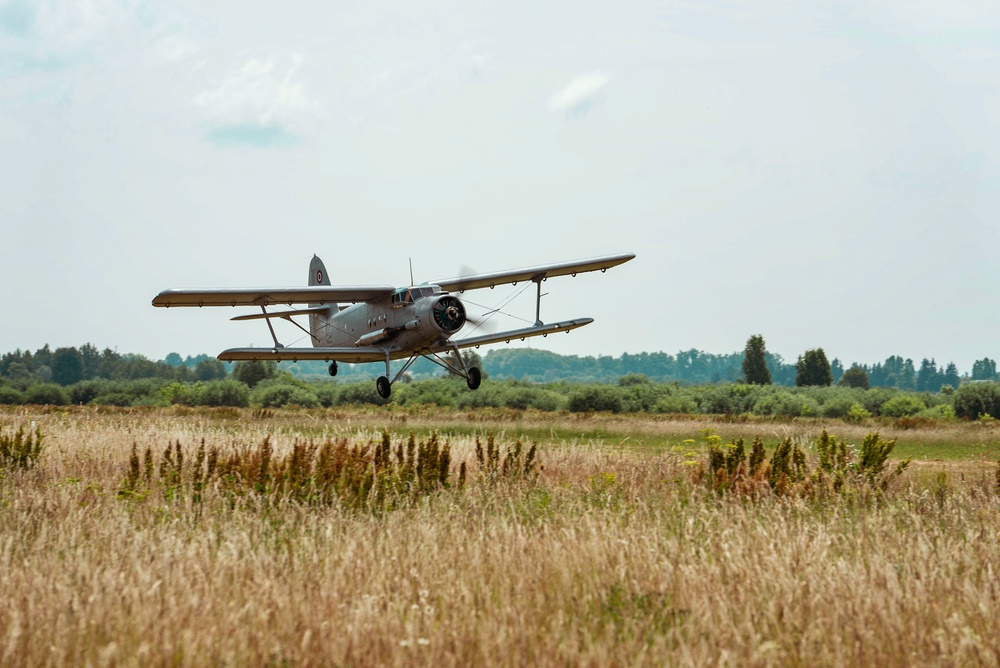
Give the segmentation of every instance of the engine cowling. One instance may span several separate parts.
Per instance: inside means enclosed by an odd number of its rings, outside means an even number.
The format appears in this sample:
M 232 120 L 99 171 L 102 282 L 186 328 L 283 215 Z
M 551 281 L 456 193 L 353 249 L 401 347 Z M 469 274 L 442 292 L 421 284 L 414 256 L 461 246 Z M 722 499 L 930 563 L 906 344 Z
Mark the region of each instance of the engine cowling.
M 466 322 L 467 316 L 463 305 L 459 299 L 451 295 L 444 295 L 435 299 L 431 304 L 430 312 L 434 323 L 443 333 L 450 335 L 460 330 Z

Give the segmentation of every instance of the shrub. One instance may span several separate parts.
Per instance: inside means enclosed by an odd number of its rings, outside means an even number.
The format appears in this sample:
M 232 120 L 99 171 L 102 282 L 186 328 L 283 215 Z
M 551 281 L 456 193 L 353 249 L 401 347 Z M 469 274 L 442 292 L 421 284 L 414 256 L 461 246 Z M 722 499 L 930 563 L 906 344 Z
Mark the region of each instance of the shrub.
M 108 392 L 109 381 L 96 379 L 79 382 L 69 388 L 70 396 L 72 403 L 82 405 L 89 404 L 97 397 Z
M 0 404 L 13 405 L 20 405 L 26 403 L 26 394 L 14 388 L 7 386 L 0 386 Z
M 568 409 L 573 412 L 605 411 L 615 413 L 621 412 L 624 407 L 621 391 L 616 387 L 604 385 L 590 385 L 571 392 L 568 398 Z
M 514 446 L 508 446 L 506 455 L 502 457 L 502 448 L 496 445 L 493 435 L 489 434 L 487 438 L 487 445 L 484 450 L 480 438 L 476 437 L 476 455 L 480 478 L 491 483 L 495 483 L 503 479 L 511 480 L 532 478 L 536 475 L 535 464 L 536 447 L 534 443 L 525 455 L 523 451 L 523 445 L 519 439 Z
M 948 404 L 940 404 L 916 413 L 916 417 L 928 419 L 947 420 L 954 420 L 956 416 L 954 409 Z
M 760 394 L 752 408 L 752 413 L 756 415 L 779 416 L 789 416 L 793 417 L 801 415 L 801 397 L 789 391 L 774 388 Z
M 336 383 L 326 382 L 314 384 L 312 389 L 317 398 L 322 406 L 327 408 L 337 404 L 338 390 Z
M 983 414 L 996 418 L 1000 417 L 1000 385 L 993 382 L 976 382 L 961 385 L 954 394 L 954 411 L 956 416 L 971 419 L 976 419 Z
M 93 399 L 91 403 L 98 405 L 125 407 L 132 405 L 133 397 L 127 393 L 123 392 L 111 392 L 99 396 Z
M 697 405 L 693 399 L 685 394 L 677 393 L 672 394 L 658 400 L 651 410 L 656 413 L 675 413 L 688 414 L 697 412 Z
M 49 383 L 42 383 L 30 386 L 26 394 L 26 403 L 41 405 L 65 405 L 69 403 L 69 398 L 68 394 L 64 388 L 58 385 Z
M 926 404 L 919 398 L 911 394 L 900 394 L 882 404 L 880 411 L 882 415 L 890 417 L 901 417 L 914 415 L 927 408 Z
M 845 421 L 855 424 L 860 424 L 871 417 L 871 413 L 864 408 L 860 403 L 853 403 L 844 417 Z
M 853 406 L 859 406 L 850 396 L 838 395 L 829 398 L 820 408 L 820 413 L 823 417 L 838 418 L 845 418 L 849 413 Z
M 759 386 L 740 384 L 708 386 L 698 388 L 695 396 L 700 412 L 708 414 L 740 414 L 750 412 L 760 394 Z
M 374 382 L 370 381 L 362 381 L 346 383 L 336 386 L 336 398 L 335 402 L 339 405 L 350 404 L 383 404 L 388 401 L 378 395 Z
M 509 408 L 524 409 L 531 408 L 546 411 L 556 411 L 561 407 L 563 399 L 559 394 L 539 387 L 511 387 L 504 394 L 502 405 Z M 480 389 L 477 393 L 483 391 Z
M 250 397 L 250 403 L 266 408 L 280 407 L 290 405 L 296 405 L 306 408 L 317 408 L 320 404 L 315 394 L 305 388 L 294 385 L 284 384 L 273 384 L 263 385 L 254 390 Z
M 670 386 L 652 384 L 647 378 L 646 382 L 632 382 L 621 385 L 622 398 L 625 412 L 651 412 L 664 395 L 670 392 Z
M 417 404 L 434 404 L 440 406 L 455 407 L 458 403 L 458 398 L 460 393 L 468 392 L 465 384 L 457 382 L 448 377 L 411 383 L 401 388 L 399 392 L 394 395 L 395 402 L 400 405 Z M 371 393 L 377 397 L 374 387 L 374 383 L 365 383 Z
M 710 443 L 707 466 L 694 471 L 695 481 L 709 486 L 718 493 L 731 493 L 754 496 L 766 491 L 778 495 L 804 496 L 834 492 L 869 489 L 882 490 L 906 469 L 911 460 L 903 460 L 891 471 L 887 470 L 888 459 L 895 446 L 896 440 L 882 440 L 878 433 L 867 433 L 859 449 L 839 440 L 824 430 L 816 440 L 817 459 L 811 470 L 804 450 L 790 438 L 786 438 L 777 444 L 768 461 L 763 444 L 759 437 L 754 440 L 748 464 L 743 439 L 739 438 L 724 446 L 716 442 Z
M 198 405 L 214 406 L 246 407 L 249 403 L 249 388 L 243 383 L 233 379 L 225 379 L 206 382 L 200 386 L 195 396 L 194 403 Z
M 180 442 L 168 443 L 158 461 L 148 446 L 141 460 L 135 444 L 118 491 L 119 498 L 140 501 L 155 492 L 168 499 L 189 498 L 196 503 L 200 502 L 205 489 L 214 489 L 230 499 L 254 497 L 265 502 L 288 502 L 309 505 L 338 505 L 349 508 L 382 511 L 449 487 L 451 457 L 449 443 L 440 443 L 436 434 L 418 443 L 414 435 L 393 449 L 388 433 L 384 432 L 379 442 L 352 445 L 345 439 L 328 439 L 321 444 L 297 439 L 285 456 L 276 456 L 269 436 L 256 446 L 241 446 L 224 453 L 215 447 L 207 451 L 203 440 L 194 457 L 186 456 Z M 525 464 L 517 463 L 526 473 L 530 471 L 534 454 L 533 447 Z M 459 487 L 465 482 L 465 463 L 460 466 Z M 515 449 L 520 457 L 519 443 Z
M 42 437 L 40 430 L 36 426 L 33 430 L 26 430 L 22 424 L 15 433 L 5 429 L 0 430 L 0 469 L 27 469 L 33 467 L 41 451 Z

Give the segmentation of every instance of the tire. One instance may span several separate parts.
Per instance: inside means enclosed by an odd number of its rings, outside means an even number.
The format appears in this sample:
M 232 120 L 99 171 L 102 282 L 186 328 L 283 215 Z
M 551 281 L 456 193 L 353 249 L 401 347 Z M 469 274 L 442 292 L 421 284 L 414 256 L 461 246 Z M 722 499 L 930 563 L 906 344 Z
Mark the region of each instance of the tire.
M 338 372 L 338 365 L 336 361 L 334 361 L 329 364 L 328 371 L 330 376 L 336 376 Z
M 391 385 L 387 377 L 381 375 L 376 382 L 376 388 L 380 397 L 384 399 L 388 399 L 391 393 Z
M 480 387 L 482 378 L 481 372 L 477 367 L 473 366 L 468 368 L 467 384 L 470 390 L 475 390 Z

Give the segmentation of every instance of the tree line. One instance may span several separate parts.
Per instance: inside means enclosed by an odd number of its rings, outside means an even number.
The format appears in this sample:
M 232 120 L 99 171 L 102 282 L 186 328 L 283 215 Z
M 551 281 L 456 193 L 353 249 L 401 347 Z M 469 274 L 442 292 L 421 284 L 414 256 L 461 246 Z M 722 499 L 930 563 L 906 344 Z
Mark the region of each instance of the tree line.
M 970 374 L 961 375 L 953 361 L 941 366 L 933 359 L 923 359 L 917 367 L 912 360 L 895 355 L 875 365 L 853 363 L 846 369 L 839 359 L 828 360 L 822 348 L 805 351 L 794 364 L 767 350 L 762 335 L 751 336 L 744 351 L 718 355 L 692 349 L 672 354 L 662 352 L 598 356 L 562 355 L 549 351 L 526 348 L 494 348 L 484 355 L 481 366 L 491 377 L 545 383 L 562 381 L 612 383 L 629 374 L 640 374 L 656 382 L 674 382 L 684 385 L 731 383 L 770 384 L 786 387 L 835 384 L 851 387 L 883 387 L 922 392 L 937 392 L 947 385 L 956 390 L 963 381 L 998 380 L 996 362 L 988 357 L 975 362 Z M 233 367 L 207 355 L 183 358 L 175 352 L 156 362 L 141 355 L 88 345 L 52 349 L 47 345 L 34 352 L 17 350 L 0 356 L 0 380 L 23 390 L 35 383 L 49 383 L 66 387 L 85 380 L 109 380 L 166 379 L 183 383 L 226 379 Z M 285 363 L 278 365 L 301 379 L 328 377 L 326 364 L 322 362 Z M 339 379 L 373 378 L 381 372 L 377 365 L 340 365 Z M 413 365 L 411 377 L 416 380 L 435 378 L 441 369 L 423 359 Z

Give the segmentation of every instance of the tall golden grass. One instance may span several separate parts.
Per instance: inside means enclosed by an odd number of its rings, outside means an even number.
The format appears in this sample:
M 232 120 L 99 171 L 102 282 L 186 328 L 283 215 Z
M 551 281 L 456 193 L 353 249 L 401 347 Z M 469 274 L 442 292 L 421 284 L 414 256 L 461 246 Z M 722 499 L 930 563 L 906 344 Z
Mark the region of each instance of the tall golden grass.
M 206 480 L 198 498 L 151 483 L 140 495 L 127 493 L 133 447 L 140 458 L 148 447 L 158 467 L 165 449 L 179 443 L 185 466 L 194 465 L 201 444 L 223 457 L 268 441 L 274 461 L 287 461 L 298 443 L 343 439 L 351 446 L 378 448 L 384 428 L 400 415 L 343 412 L 253 414 L 248 411 L 35 411 L 0 414 L 0 428 L 38 428 L 45 443 L 33 467 L 6 467 L 0 486 L 0 664 L 5 665 L 752 665 L 1000 665 L 1000 589 L 995 572 L 1000 556 L 1000 497 L 993 467 L 938 471 L 918 481 L 908 469 L 879 494 L 812 497 L 720 494 L 692 473 L 709 459 L 699 444 L 664 452 L 600 446 L 564 436 L 538 441 L 533 475 L 483 476 L 490 454 L 476 455 L 476 437 L 433 415 L 403 417 L 411 423 L 436 425 L 450 452 L 451 484 L 423 490 L 390 507 L 304 502 L 293 495 L 233 494 L 221 479 Z M 500 460 L 516 448 L 517 422 L 493 422 L 484 415 L 479 447 L 495 431 Z M 469 469 L 465 485 L 456 484 L 461 464 Z M 636 424 L 638 429 L 655 430 L 653 421 Z M 840 437 L 862 441 L 845 427 Z M 812 459 L 805 437 L 796 436 Z

